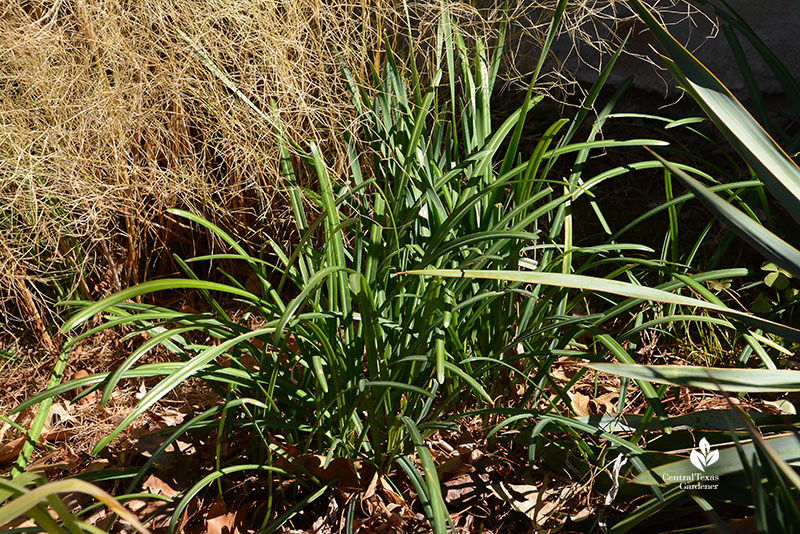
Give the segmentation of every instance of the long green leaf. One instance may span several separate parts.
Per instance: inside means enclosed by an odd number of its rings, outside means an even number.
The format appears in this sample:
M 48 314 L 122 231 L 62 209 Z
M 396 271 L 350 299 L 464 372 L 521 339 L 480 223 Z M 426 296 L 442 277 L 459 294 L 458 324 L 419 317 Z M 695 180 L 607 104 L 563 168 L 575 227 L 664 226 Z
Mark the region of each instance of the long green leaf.
M 644 396 L 663 425 L 665 430 L 672 432 L 668 422 L 668 417 L 658 394 L 653 387 L 648 381 L 640 379 L 635 379 L 637 386 L 641 389 Z M 599 334 L 594 337 L 607 348 L 618 359 L 629 364 L 634 364 L 634 360 L 622 346 L 613 338 L 607 334 Z
M 43 400 L 39 408 L 28 432 L 24 443 L 16 461 L 11 471 L 12 478 L 16 478 L 22 474 L 33 454 L 34 450 L 34 444 L 38 442 L 40 435 L 46 424 L 52 403 L 52 398 Z M 48 388 L 56 387 L 60 384 L 67 365 L 70 352 L 69 349 L 64 349 L 59 355 L 56 360 L 51 377 L 48 382 Z
M 26 472 L 16 477 L 17 478 L 12 482 L 0 477 L 0 502 L 4 502 L 10 498 L 17 498 L 30 492 L 25 486 L 32 484 L 41 484 L 44 479 L 40 476 L 30 472 Z M 42 503 L 35 504 L 26 511 L 23 512 L 37 524 L 41 528 L 50 534 L 66 534 L 66 532 L 59 523 L 54 520 L 46 508 L 45 503 L 52 504 L 54 499 L 59 499 L 54 494 L 44 498 Z M 6 516 L 2 515 L 8 511 L 4 505 L 0 510 L 0 525 L 5 523 Z
M 424 473 L 424 479 L 426 488 L 430 501 L 433 517 L 430 518 L 432 525 L 435 534 L 446 534 L 446 524 L 449 517 L 443 497 L 441 493 L 441 489 L 433 457 L 424 442 L 414 422 L 408 417 L 404 416 L 400 418 L 406 428 L 415 447 Z
M 719 368 L 709 368 L 690 366 L 666 365 L 649 365 L 597 363 L 587 365 L 596 370 L 624 377 L 678 386 L 727 391 L 732 392 L 775 392 L 800 391 L 800 371 L 786 370 Z
M 732 428 L 739 429 L 744 428 L 741 419 L 730 409 L 722 410 L 703 410 L 669 418 L 668 422 L 674 431 L 683 430 L 700 430 L 727 431 Z M 642 414 L 618 413 L 577 417 L 573 419 L 579 422 L 592 425 L 605 432 L 614 433 L 632 433 L 642 426 L 648 431 L 661 431 L 662 423 L 651 420 L 646 420 Z M 800 416 L 791 416 L 749 411 L 745 414 L 759 427 L 784 427 L 800 423 Z M 554 431 L 558 428 L 554 424 L 552 428 L 547 427 L 542 431 Z
M 659 23 L 648 8 L 639 0 L 631 0 L 631 6 L 647 24 L 668 55 L 664 59 L 669 70 L 697 102 L 734 147 L 745 159 L 772 192 L 784 205 L 796 220 L 800 222 L 800 169 L 766 132 L 724 85 Z
M 738 235 L 771 261 L 790 272 L 795 276 L 800 277 L 800 252 L 782 239 L 711 191 L 700 182 L 660 156 L 650 151 L 658 160 L 687 186 L 704 205 Z
M 226 467 L 212 472 L 204 477 L 188 490 L 176 507 L 169 524 L 168 532 L 173 533 L 183 512 L 193 498 L 207 486 L 216 480 L 226 475 L 246 471 L 270 471 L 282 474 L 287 473 L 283 469 L 257 464 L 244 464 Z
M 474 270 L 443 270 L 431 269 L 407 271 L 403 274 L 456 278 L 502 280 L 512 282 L 536 284 L 608 293 L 636 299 L 703 308 L 724 314 L 756 327 L 770 331 L 792 341 L 800 342 L 800 330 L 771 321 L 743 312 L 694 298 L 671 293 L 661 290 L 629 283 L 587 276 L 545 272 Z
M 72 391 L 76 389 L 101 383 L 109 377 L 112 373 L 101 373 L 58 384 L 49 388 L 43 392 L 26 399 L 11 411 L 12 415 L 53 397 Z M 121 378 L 135 378 L 161 376 L 169 375 L 185 366 L 185 362 L 166 362 L 141 365 L 125 372 Z M 201 373 L 204 378 L 250 387 L 253 385 L 248 383 L 249 375 L 247 371 L 234 368 L 225 368 L 220 367 Z
M 123 290 L 113 294 L 84 308 L 70 318 L 62 327 L 60 332 L 65 333 L 73 329 L 95 315 L 115 305 L 138 296 L 160 291 L 179 289 L 204 289 L 208 291 L 220 291 L 244 297 L 254 302 L 259 302 L 259 297 L 247 291 L 233 286 L 212 282 L 188 279 L 161 279 L 140 284 Z
M 116 368 L 108 379 L 100 402 L 103 407 L 107 404 L 116 386 L 128 370 L 145 354 L 152 348 L 173 337 L 185 332 L 191 331 L 197 328 L 196 326 L 188 326 L 186 327 L 166 330 L 149 339 L 135 350 L 120 366 Z

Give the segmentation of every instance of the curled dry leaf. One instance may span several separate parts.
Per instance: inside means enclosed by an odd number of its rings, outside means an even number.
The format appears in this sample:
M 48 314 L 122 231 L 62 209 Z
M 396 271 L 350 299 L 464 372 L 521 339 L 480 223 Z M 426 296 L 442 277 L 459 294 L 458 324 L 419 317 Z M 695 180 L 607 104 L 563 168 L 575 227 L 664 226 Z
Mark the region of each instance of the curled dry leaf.
M 380 483 L 382 488 L 382 492 L 386 499 L 392 503 L 399 506 L 403 507 L 406 511 L 410 512 L 408 505 L 401 495 L 395 492 L 385 477 L 381 476 L 380 479 Z
M 98 391 L 96 390 L 83 397 L 78 400 L 78 403 L 82 405 L 88 405 L 95 404 L 98 399 Z M 72 375 L 72 380 L 83 378 L 90 376 L 90 374 L 86 369 L 81 369 Z M 76 396 L 83 392 L 87 387 L 80 387 L 75 389 Z
M 453 478 L 473 470 L 472 466 L 469 463 L 465 462 L 465 456 L 469 459 L 469 455 L 462 456 L 458 456 L 451 458 L 437 466 L 437 472 L 440 479 Z
M 557 488 L 548 488 L 546 478 L 540 486 L 529 484 L 515 484 L 501 482 L 489 485 L 490 491 L 499 498 L 505 501 L 515 510 L 526 515 L 539 529 L 544 527 L 554 518 L 553 514 L 565 508 L 565 504 L 568 498 L 573 494 L 574 488 L 570 485 Z M 549 533 L 554 531 L 548 529 Z
M 536 521 L 537 517 L 536 508 L 539 497 L 539 490 L 537 486 L 525 484 L 509 484 L 502 482 L 498 482 L 489 485 L 489 488 L 493 494 L 510 505 L 515 510 L 529 517 L 532 521 Z
M 157 422 L 160 427 L 175 427 L 181 424 L 186 419 L 186 414 L 177 410 L 161 406 L 157 406 L 157 408 L 149 410 L 145 413 Z
M 571 392 L 570 395 L 573 407 L 578 416 L 587 416 L 592 415 L 591 411 L 590 404 L 591 399 L 587 396 L 581 393 L 576 391 L 577 392 Z
M 20 437 L 0 446 L 0 466 L 4 467 L 16 460 L 25 442 L 25 437 Z
M 443 483 L 443 489 L 445 502 L 449 504 L 466 507 L 477 504 L 478 500 L 483 499 L 488 491 L 489 474 L 485 472 L 474 471 L 460 475 Z
M 324 483 L 338 478 L 339 486 L 353 488 L 361 488 L 358 473 L 360 466 L 360 461 L 352 462 L 345 458 L 334 458 L 325 466 L 326 455 L 300 454 L 290 461 L 280 456 L 276 457 L 276 466 L 294 473 L 305 471 Z M 287 448 L 287 452 L 298 452 L 293 448 Z
M 9 465 L 16 460 L 24 444 L 27 437 L 23 436 L 0 446 L 0 467 Z M 38 440 L 43 443 L 48 442 L 64 441 L 73 436 L 78 432 L 74 429 L 66 429 L 42 434 Z M 47 467 L 54 467 L 52 464 Z
M 230 511 L 223 501 L 218 498 L 206 512 L 204 519 L 205 527 L 203 531 L 207 534 L 237 534 L 239 531 L 236 527 L 236 513 Z
M 145 384 L 144 381 L 142 381 L 137 391 L 138 392 L 134 394 L 134 397 L 137 401 L 142 399 L 143 398 L 144 398 L 147 393 L 147 389 Z
M 593 398 L 580 392 L 575 391 L 569 393 L 572 403 L 572 405 L 578 416 L 587 416 L 617 413 L 617 404 L 619 397 L 619 393 L 614 391 L 608 392 Z
M 329 499 L 327 508 L 325 513 L 316 519 L 312 526 L 311 532 L 314 534 L 332 534 L 337 531 L 336 527 L 339 517 L 339 505 L 336 499 L 332 495 Z
M 774 401 L 765 400 L 763 403 L 777 409 L 778 413 L 785 415 L 796 415 L 797 411 L 795 405 L 789 401 L 785 399 L 779 399 Z
M 592 399 L 591 404 L 594 411 L 593 415 L 612 414 L 617 412 L 617 405 L 619 398 L 619 393 L 615 392 L 608 392 L 594 399 Z
M 370 499 L 375 495 L 377 488 L 378 481 L 380 476 L 378 472 L 376 471 L 373 476 L 370 483 L 362 496 L 363 499 Z
M 51 434 L 56 427 L 61 426 L 67 423 L 76 423 L 77 419 L 72 415 L 70 406 L 65 402 L 55 402 L 50 406 L 44 426 L 42 430 L 42 434 Z
M 143 482 L 142 486 L 145 491 L 151 493 L 164 496 L 171 499 L 180 493 L 180 491 L 175 489 L 170 485 L 155 475 L 151 475 Z

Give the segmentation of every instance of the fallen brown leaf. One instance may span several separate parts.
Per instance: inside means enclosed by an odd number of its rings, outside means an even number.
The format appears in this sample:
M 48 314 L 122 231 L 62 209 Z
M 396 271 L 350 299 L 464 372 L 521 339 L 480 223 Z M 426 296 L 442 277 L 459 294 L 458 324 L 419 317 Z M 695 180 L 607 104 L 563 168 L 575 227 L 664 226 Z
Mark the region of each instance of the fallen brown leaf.
M 570 393 L 573 408 L 579 416 L 587 416 L 592 415 L 590 404 L 591 399 L 587 396 L 577 391 Z
M 305 471 L 323 482 L 328 482 L 338 478 L 340 486 L 355 488 L 361 488 L 358 473 L 361 462 L 352 462 L 345 458 L 334 458 L 325 466 L 326 455 L 302 454 L 294 447 L 286 447 L 286 452 L 294 456 L 291 461 L 283 456 L 276 456 L 276 466 L 291 472 L 300 472 Z
M 617 412 L 617 403 L 619 399 L 619 392 L 610 392 L 599 396 L 592 400 L 590 404 L 593 412 L 591 415 L 613 414 Z
M 448 504 L 455 504 L 466 507 L 476 503 L 480 499 L 487 493 L 487 485 L 489 481 L 489 474 L 484 472 L 478 472 L 473 470 L 472 472 L 463 474 L 445 482 L 442 485 L 445 502 Z
M 53 432 L 56 427 L 68 422 L 77 422 L 76 418 L 72 415 L 70 406 L 65 402 L 54 402 L 50 407 L 42 430 L 42 434 L 49 434 Z
M 173 498 L 181 492 L 173 488 L 167 483 L 155 475 L 150 475 L 144 482 L 142 486 L 145 491 L 154 494 L 162 495 L 168 498 Z
M 235 528 L 236 518 L 236 514 L 229 511 L 226 505 L 221 499 L 217 499 L 207 511 L 205 517 L 205 530 L 206 534 L 233 534 L 239 531 Z
M 408 509 L 408 505 L 401 495 L 395 492 L 385 477 L 381 476 L 380 479 L 380 483 L 382 488 L 382 492 L 387 499 L 394 504 L 399 505 L 407 509 Z
M 78 400 L 78 404 L 85 405 L 95 404 L 98 399 L 98 391 L 96 390 L 83 397 Z M 90 374 L 87 370 L 81 369 L 72 375 L 72 380 L 83 378 L 90 376 Z M 80 387 L 75 390 L 76 396 L 83 392 L 87 387 Z
M 537 504 L 540 492 L 537 486 L 525 484 L 513 484 L 501 482 L 488 485 L 493 494 L 510 505 L 515 510 L 528 516 L 532 521 L 536 521 L 537 516 L 536 511 Z
M 25 442 L 26 437 L 21 437 L 1 446 L 0 447 L 0 466 L 4 466 L 16 460 Z
M 380 474 L 376 471 L 373 476 L 370 483 L 367 488 L 362 497 L 364 499 L 369 499 L 373 497 L 376 492 Z

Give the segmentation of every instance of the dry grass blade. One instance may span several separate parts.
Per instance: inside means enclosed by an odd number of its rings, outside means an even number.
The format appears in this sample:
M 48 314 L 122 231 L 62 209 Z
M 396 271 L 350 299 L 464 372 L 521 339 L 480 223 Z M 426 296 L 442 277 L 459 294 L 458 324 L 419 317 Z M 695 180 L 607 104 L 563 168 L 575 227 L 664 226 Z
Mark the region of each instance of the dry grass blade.
M 0 525 L 5 524 L 59 493 L 70 492 L 81 492 L 92 496 L 107 506 L 142 534 L 151 534 L 149 530 L 132 514 L 124 508 L 110 495 L 98 487 L 81 480 L 69 479 L 49 483 L 21 495 L 0 508 Z

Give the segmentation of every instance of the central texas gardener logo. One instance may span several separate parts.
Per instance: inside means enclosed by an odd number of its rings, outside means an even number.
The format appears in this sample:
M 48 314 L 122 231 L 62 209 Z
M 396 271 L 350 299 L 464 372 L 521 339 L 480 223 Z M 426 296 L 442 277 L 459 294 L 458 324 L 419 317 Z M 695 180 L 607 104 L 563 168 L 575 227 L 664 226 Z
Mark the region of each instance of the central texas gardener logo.
M 706 439 L 702 438 L 699 443 L 699 448 L 691 451 L 690 458 L 691 463 L 701 471 L 705 473 L 705 468 L 717 462 L 719 458 L 719 453 L 716 449 L 712 451 L 710 445 Z
M 672 472 L 666 471 L 661 475 L 664 482 L 668 484 L 679 483 L 680 490 L 715 490 L 719 489 L 719 482 L 720 476 L 716 474 L 706 474 L 707 469 L 713 472 L 715 470 L 708 468 L 719 461 L 720 457 L 719 451 L 711 449 L 711 444 L 703 437 L 699 442 L 697 448 L 691 451 L 689 459 L 691 463 L 698 471 L 687 472 L 682 460 L 674 465 L 680 466 L 679 472 Z

